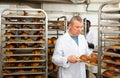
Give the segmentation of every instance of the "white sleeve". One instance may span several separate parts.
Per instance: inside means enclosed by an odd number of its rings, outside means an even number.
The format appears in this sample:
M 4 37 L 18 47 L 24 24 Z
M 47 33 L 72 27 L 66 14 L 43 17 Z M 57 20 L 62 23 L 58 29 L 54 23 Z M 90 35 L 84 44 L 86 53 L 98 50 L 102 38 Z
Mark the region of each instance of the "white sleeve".
M 70 62 L 69 64 L 67 61 L 67 57 L 64 56 L 64 53 L 62 49 L 63 48 L 62 45 L 63 45 L 62 42 L 63 40 L 58 39 L 56 43 L 54 52 L 52 58 L 52 62 L 57 65 L 60 66 L 65 67 L 65 68 L 69 67 Z
M 93 51 L 89 49 L 88 44 L 86 38 L 85 40 L 86 50 L 86 54 L 89 56 L 92 52 Z

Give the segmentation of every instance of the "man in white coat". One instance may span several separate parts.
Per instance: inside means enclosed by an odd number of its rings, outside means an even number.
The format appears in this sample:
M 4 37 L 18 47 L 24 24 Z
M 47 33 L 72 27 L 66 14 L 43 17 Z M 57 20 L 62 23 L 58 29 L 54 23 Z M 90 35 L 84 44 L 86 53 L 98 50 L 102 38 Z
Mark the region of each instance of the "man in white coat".
M 90 55 L 92 52 L 88 49 L 88 45 L 86 40 L 84 36 L 81 34 L 83 27 L 82 19 L 78 16 L 73 16 L 70 21 L 68 29 L 69 29 L 65 34 L 58 38 L 58 39 L 56 43 L 55 49 L 52 57 L 52 62 L 58 66 L 59 66 L 59 72 L 58 70 L 59 75 L 58 73 L 59 78 L 86 78 L 86 72 L 85 63 L 80 60 L 79 57 L 84 54 L 86 55 Z

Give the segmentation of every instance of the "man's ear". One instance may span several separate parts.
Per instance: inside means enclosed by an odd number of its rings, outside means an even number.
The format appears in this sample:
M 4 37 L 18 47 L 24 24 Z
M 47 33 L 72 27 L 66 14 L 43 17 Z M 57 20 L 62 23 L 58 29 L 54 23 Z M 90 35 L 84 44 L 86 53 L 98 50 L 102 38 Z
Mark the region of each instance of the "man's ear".
M 71 24 L 69 24 L 68 27 L 69 30 L 71 28 Z

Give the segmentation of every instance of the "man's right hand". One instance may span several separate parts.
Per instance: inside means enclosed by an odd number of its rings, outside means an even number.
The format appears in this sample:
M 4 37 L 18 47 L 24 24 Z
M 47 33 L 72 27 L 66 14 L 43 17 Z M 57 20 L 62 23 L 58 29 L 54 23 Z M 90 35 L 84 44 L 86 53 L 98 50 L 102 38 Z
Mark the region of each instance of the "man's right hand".
M 70 55 L 69 57 L 68 55 L 67 61 L 73 63 L 80 62 L 79 56 L 78 58 L 76 55 Z

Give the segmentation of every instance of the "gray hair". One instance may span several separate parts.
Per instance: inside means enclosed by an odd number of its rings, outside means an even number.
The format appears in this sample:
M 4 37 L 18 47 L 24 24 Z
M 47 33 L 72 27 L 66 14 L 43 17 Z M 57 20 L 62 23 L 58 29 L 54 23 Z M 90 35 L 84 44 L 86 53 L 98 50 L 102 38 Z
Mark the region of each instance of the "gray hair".
M 82 22 L 82 18 L 79 16 L 73 16 L 70 20 L 69 24 L 70 23 L 71 23 L 75 20 L 80 21 L 78 22 Z

